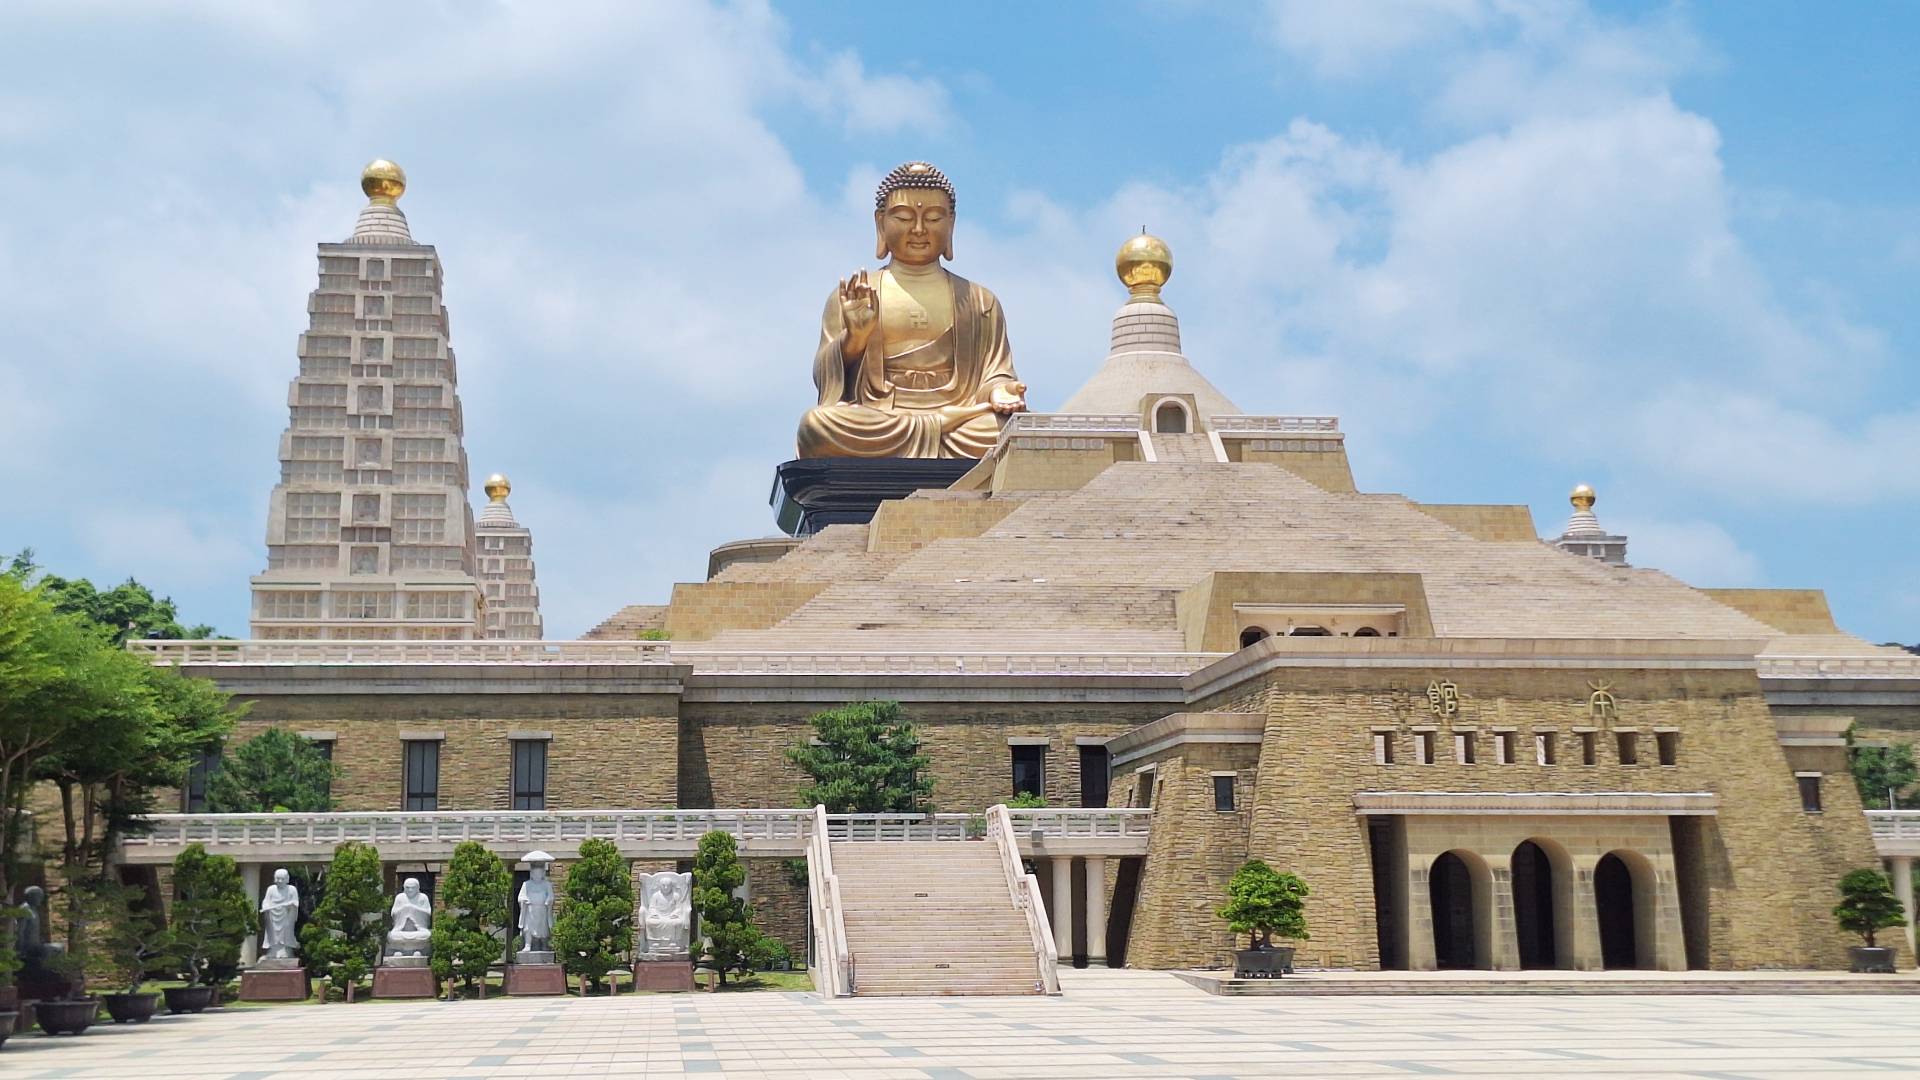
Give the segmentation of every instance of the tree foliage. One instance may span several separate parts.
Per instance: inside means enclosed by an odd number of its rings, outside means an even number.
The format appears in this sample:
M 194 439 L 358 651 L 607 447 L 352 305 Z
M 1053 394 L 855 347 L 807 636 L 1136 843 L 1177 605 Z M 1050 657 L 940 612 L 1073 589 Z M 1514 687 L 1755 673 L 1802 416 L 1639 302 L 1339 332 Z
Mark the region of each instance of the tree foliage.
M 921 752 L 918 735 L 896 701 L 860 702 L 813 715 L 814 742 L 791 746 L 785 754 L 813 780 L 798 793 L 803 806 L 823 805 L 829 813 L 900 813 L 921 811 L 932 794 L 928 757 Z
M 68 579 L 46 574 L 37 579 L 57 613 L 77 615 L 97 627 L 109 644 L 119 648 L 127 639 L 204 639 L 214 637 L 213 627 L 202 624 L 183 626 L 178 620 L 178 609 L 170 598 L 155 596 L 151 589 L 132 578 L 102 592 L 86 578 Z M 38 569 L 29 550 L 12 558 L 8 574 L 24 581 L 32 578 Z
M 291 813 L 324 812 L 332 808 L 331 786 L 337 775 L 336 767 L 314 742 L 284 729 L 271 727 L 237 745 L 207 780 L 207 809 L 217 813 Z
M 1310 890 L 1303 880 L 1290 872 L 1276 872 L 1263 860 L 1253 859 L 1243 864 L 1231 879 L 1228 888 L 1228 903 L 1216 913 L 1228 922 L 1231 930 L 1252 935 L 1251 947 L 1264 948 L 1270 945 L 1273 933 L 1292 940 L 1309 940 L 1303 906 Z
M 174 860 L 172 878 L 176 896 L 172 909 L 166 956 L 174 970 L 191 985 L 223 983 L 237 971 L 242 942 L 257 930 L 257 915 L 243 885 L 237 865 L 229 856 L 209 855 L 201 844 L 188 845 Z
M 561 909 L 553 927 L 552 945 L 565 972 L 584 979 L 587 989 L 598 990 L 609 970 L 621 963 L 632 947 L 634 900 L 629 864 L 612 842 L 602 839 L 587 839 L 580 844 L 580 858 L 569 866 L 562 888 Z
M 170 948 L 170 935 L 159 910 L 149 903 L 144 887 L 103 880 L 95 889 L 95 895 L 103 907 L 108 929 L 104 943 L 126 994 L 136 994 L 149 976 L 150 969 L 166 955 Z
M 512 876 L 502 860 L 477 841 L 464 841 L 456 847 L 438 886 L 441 911 L 434 919 L 431 934 L 431 967 L 440 980 L 460 979 L 469 990 L 478 982 L 483 997 L 488 968 L 502 958 L 508 918 L 507 897 L 512 885 Z
M 1905 926 L 1905 913 L 1885 873 L 1872 869 L 1858 869 L 1845 874 L 1838 887 L 1843 900 L 1832 911 L 1842 930 L 1862 936 L 1867 947 L 1876 947 L 1876 932 L 1882 929 Z
M 1915 788 L 1920 779 L 1920 763 L 1916 763 L 1913 743 L 1897 742 L 1882 746 L 1859 745 L 1854 740 L 1854 731 L 1850 728 L 1847 733 L 1849 764 L 1864 809 L 1890 809 L 1890 797 L 1904 806 L 1911 806 L 1920 795 Z
M 372 972 L 386 931 L 381 917 L 387 908 L 380 856 L 374 847 L 353 840 L 336 846 L 319 901 L 308 924 L 300 932 L 302 950 L 309 968 L 322 974 L 335 987 L 343 989 L 347 1000 L 352 1002 L 357 984 Z
M 723 830 L 714 830 L 701 836 L 693 869 L 692 905 L 698 920 L 698 926 L 723 986 L 729 971 L 739 970 L 744 963 L 765 950 L 765 936 L 755 924 L 753 907 L 734 893 L 746 880 L 745 868 L 739 862 L 735 837 Z

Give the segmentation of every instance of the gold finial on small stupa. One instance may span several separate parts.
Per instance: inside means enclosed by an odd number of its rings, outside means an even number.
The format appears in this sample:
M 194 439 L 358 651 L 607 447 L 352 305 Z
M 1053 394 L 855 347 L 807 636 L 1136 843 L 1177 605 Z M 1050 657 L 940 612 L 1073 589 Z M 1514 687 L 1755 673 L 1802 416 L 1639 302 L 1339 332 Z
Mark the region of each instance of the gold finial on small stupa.
M 1590 511 L 1597 499 L 1594 488 L 1590 484 L 1582 483 L 1575 486 L 1570 495 L 1570 503 L 1577 510 Z
M 1147 233 L 1144 229 L 1140 235 L 1131 238 L 1121 246 L 1116 257 L 1116 272 L 1121 282 L 1128 286 L 1133 300 L 1159 302 L 1161 287 L 1170 279 L 1173 267 L 1171 251 L 1164 241 Z
M 406 176 L 400 165 L 383 158 L 371 162 L 363 169 L 360 186 L 373 204 L 394 205 L 406 189 Z
M 511 490 L 510 482 L 504 474 L 494 473 L 487 478 L 484 485 L 484 490 L 492 502 L 501 503 L 505 501 Z

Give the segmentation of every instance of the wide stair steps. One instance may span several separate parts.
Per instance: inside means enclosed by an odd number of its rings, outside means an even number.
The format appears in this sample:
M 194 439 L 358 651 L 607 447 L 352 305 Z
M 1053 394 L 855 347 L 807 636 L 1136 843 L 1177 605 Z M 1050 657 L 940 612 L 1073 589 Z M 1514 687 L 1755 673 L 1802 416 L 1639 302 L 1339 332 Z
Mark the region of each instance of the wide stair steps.
M 831 856 L 839 887 L 856 995 L 1029 995 L 1041 992 L 1038 960 L 1024 912 L 1013 905 L 996 844 L 984 841 L 852 841 L 831 843 Z

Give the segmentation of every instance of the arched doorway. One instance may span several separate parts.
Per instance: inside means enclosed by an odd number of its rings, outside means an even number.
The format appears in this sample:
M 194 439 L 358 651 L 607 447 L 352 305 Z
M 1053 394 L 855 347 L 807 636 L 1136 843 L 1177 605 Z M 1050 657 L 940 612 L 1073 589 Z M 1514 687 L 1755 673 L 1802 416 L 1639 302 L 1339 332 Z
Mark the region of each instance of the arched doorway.
M 1239 647 L 1243 649 L 1258 642 L 1270 636 L 1268 631 L 1258 626 L 1252 626 L 1242 631 L 1239 638 Z
M 1595 906 L 1599 925 L 1602 965 L 1608 969 L 1640 967 L 1642 947 L 1639 941 L 1634 873 L 1618 852 L 1606 854 L 1597 864 L 1594 875 Z
M 1439 969 L 1482 969 L 1490 967 L 1490 873 L 1477 856 L 1450 851 L 1437 857 L 1429 871 L 1429 884 L 1435 965 Z
M 1187 410 L 1178 401 L 1167 401 L 1162 403 L 1154 411 L 1154 432 L 1164 434 L 1188 434 Z
M 1556 925 L 1558 921 L 1554 895 L 1554 878 L 1552 862 L 1546 852 L 1539 844 L 1529 840 L 1521 843 L 1514 851 L 1510 867 L 1519 963 L 1522 969 L 1553 969 L 1561 966 L 1557 950 Z

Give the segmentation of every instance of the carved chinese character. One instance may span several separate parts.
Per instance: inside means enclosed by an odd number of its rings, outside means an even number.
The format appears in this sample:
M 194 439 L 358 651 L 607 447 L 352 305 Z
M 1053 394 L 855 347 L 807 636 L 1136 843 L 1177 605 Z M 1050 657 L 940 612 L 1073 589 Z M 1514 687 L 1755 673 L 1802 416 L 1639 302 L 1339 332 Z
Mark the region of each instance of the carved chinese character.
M 1430 710 L 1436 717 L 1447 718 L 1457 715 L 1459 711 L 1459 694 L 1457 686 L 1450 681 L 1431 681 L 1426 691 Z
M 1589 718 L 1598 721 L 1610 720 L 1617 718 L 1617 704 L 1615 696 L 1610 692 L 1610 682 L 1589 680 L 1588 685 L 1592 691 L 1588 699 Z

